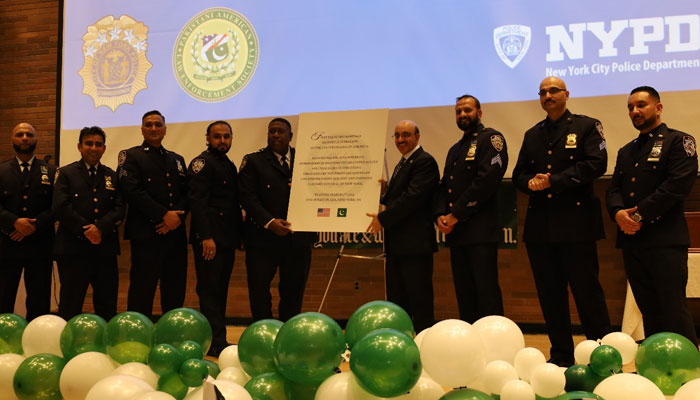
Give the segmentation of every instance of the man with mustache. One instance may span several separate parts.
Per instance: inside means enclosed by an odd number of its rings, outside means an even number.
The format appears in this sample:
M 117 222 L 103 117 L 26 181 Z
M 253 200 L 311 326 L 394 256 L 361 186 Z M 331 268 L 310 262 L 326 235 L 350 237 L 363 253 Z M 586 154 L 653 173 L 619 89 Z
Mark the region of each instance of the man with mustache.
M 26 320 L 50 313 L 51 273 L 53 265 L 51 253 L 54 235 L 54 227 L 51 212 L 51 203 L 53 192 L 53 185 L 56 168 L 35 157 L 34 153 L 37 143 L 37 135 L 33 126 L 27 123 L 19 123 L 12 131 L 10 137 L 16 156 L 0 164 L 0 313 L 13 313 L 16 295 L 21 275 L 23 270 L 26 293 Z
M 529 196 L 523 235 L 551 345 L 549 362 L 568 367 L 574 363 L 573 345 L 567 286 L 571 289 L 586 336 L 593 340 L 601 338 L 610 331 L 610 322 L 603 291 L 598 278 L 599 268 L 596 241 L 604 237 L 600 200 L 594 194 L 593 181 L 606 172 L 607 155 L 602 125 L 595 119 L 571 113 L 566 106 L 569 93 L 563 80 L 549 76 L 541 82 L 539 89 L 540 104 L 547 114 L 547 118 L 526 131 L 512 178 L 517 188 Z
M 660 119 L 663 108 L 659 94 L 653 87 L 641 86 L 632 90 L 628 99 L 628 112 L 634 126 L 639 132 L 639 136 L 619 150 L 611 184 L 607 191 L 607 207 L 610 215 L 619 227 L 617 235 L 617 247 L 622 249 L 625 268 L 633 293 L 643 317 L 644 330 L 647 337 L 660 332 L 674 332 L 683 335 L 696 344 L 697 337 L 692 317 L 686 302 L 686 288 L 688 276 L 687 251 L 690 243 L 688 229 L 684 214 L 684 200 L 690 192 L 698 172 L 698 164 L 695 139 L 691 135 L 667 127 Z
M 433 215 L 439 230 L 446 235 L 446 242 L 450 249 L 451 266 L 458 304 L 460 319 L 472 323 L 486 315 L 503 315 L 503 303 L 498 278 L 497 259 L 498 243 L 503 239 L 499 222 L 497 194 L 508 163 L 507 147 L 503 135 L 494 129 L 484 127 L 481 121 L 482 112 L 480 102 L 476 97 L 467 94 L 458 98 L 455 107 L 456 123 L 463 132 L 462 138 L 449 150 L 434 206 Z
M 211 324 L 213 336 L 211 346 L 207 354 L 216 358 L 227 345 L 225 319 L 229 282 L 235 259 L 235 253 L 240 243 L 240 232 L 242 219 L 238 193 L 238 173 L 235 165 L 226 155 L 232 144 L 232 127 L 225 121 L 215 121 L 208 126 L 206 135 L 207 149 L 191 161 L 188 170 L 188 198 L 192 215 L 191 219 L 190 240 L 193 249 L 197 282 L 196 290 L 199 298 L 200 310 Z

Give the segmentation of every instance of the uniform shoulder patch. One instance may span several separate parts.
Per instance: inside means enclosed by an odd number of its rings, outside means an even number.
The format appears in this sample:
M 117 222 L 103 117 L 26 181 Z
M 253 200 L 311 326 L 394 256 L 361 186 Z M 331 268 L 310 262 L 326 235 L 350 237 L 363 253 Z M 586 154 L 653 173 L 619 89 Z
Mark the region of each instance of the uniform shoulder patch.
M 499 152 L 503 150 L 504 145 L 505 141 L 502 135 L 498 134 L 494 134 L 490 138 L 491 143 L 495 150 Z
M 55 173 L 54 180 L 54 185 L 55 185 L 59 177 L 60 172 L 61 170 L 61 168 L 58 168 Z
M 121 150 L 118 155 L 118 165 L 119 167 L 123 166 L 126 160 L 126 155 L 127 157 L 126 150 Z
M 247 164 L 248 156 L 250 155 L 245 155 L 242 160 L 240 165 L 239 170 L 242 170 L 245 166 Z
M 696 145 L 695 140 L 692 136 L 686 135 L 687 136 L 683 136 L 683 146 L 686 153 L 688 157 L 695 157 L 696 155 Z
M 596 121 L 595 123 L 595 127 L 598 132 L 603 140 L 605 140 L 603 127 L 600 121 Z
M 191 164 L 191 169 L 193 173 L 197 174 L 202 171 L 206 163 L 205 159 L 200 157 L 198 157 L 193 160 Z

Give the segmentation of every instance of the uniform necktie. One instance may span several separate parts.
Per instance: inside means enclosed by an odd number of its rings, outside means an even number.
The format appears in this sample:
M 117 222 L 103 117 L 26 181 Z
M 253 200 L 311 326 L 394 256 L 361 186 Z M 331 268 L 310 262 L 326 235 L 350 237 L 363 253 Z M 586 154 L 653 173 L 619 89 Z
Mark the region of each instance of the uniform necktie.
M 290 172 L 290 168 L 288 163 L 287 160 L 286 156 L 282 156 L 281 160 L 282 164 L 281 164 L 283 169 L 288 173 Z
M 96 182 L 96 168 L 93 166 L 92 166 L 87 170 L 89 171 L 90 181 L 92 186 L 94 187 Z
M 29 168 L 29 164 L 26 162 L 22 162 L 21 165 L 22 169 L 21 173 L 22 173 L 23 180 L 26 182 L 28 180 L 30 172 Z
M 397 174 L 401 168 L 404 164 L 406 160 L 403 156 L 396 166 L 393 172 L 391 179 L 394 179 Z

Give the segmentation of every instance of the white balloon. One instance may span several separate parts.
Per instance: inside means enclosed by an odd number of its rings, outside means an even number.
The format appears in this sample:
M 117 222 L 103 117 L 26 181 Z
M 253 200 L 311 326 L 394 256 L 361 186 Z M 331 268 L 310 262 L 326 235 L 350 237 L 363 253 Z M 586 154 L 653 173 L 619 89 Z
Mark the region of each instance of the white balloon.
M 621 332 L 612 332 L 603 337 L 600 344 L 611 346 L 618 350 L 622 357 L 622 363 L 627 364 L 635 360 L 636 353 L 638 348 L 638 345 L 634 339 L 628 334 Z
M 63 357 L 60 347 L 60 335 L 67 322 L 58 316 L 47 314 L 34 319 L 26 326 L 22 336 L 22 345 L 24 353 L 26 357 L 42 353 L 48 353 Z
M 432 379 L 421 376 L 415 386 L 406 394 L 392 399 L 405 400 L 437 400 L 446 394 L 443 387 Z
M 593 340 L 585 340 L 578 344 L 575 348 L 574 353 L 574 357 L 577 365 L 588 365 L 590 362 L 590 356 L 595 348 L 599 347 L 599 343 Z
M 698 378 L 687 382 L 681 386 L 679 390 L 674 394 L 673 400 L 700 400 L 700 378 Z
M 660 389 L 652 382 L 646 378 L 640 375 L 629 373 L 619 373 L 611 376 L 605 379 L 597 385 L 593 392 L 608 400 L 627 400 L 631 399 L 638 400 L 664 400 L 665 398 Z
M 153 392 L 153 390 L 148 384 L 141 380 L 132 376 L 124 375 L 111 375 L 96 383 L 88 392 L 84 400 L 130 400 L 139 395 L 146 393 Z
M 155 392 L 150 392 L 139 395 L 136 397 L 132 399 L 134 400 L 176 400 L 173 396 L 167 393 L 159 391 L 153 391 Z
M 538 365 L 546 363 L 545 355 L 538 349 L 530 347 L 526 347 L 517 353 L 514 360 L 514 366 L 520 378 L 521 379 L 529 383 L 532 372 Z
M 111 375 L 114 370 L 114 366 L 109 357 L 102 353 L 96 352 L 85 352 L 73 357 L 64 367 L 61 373 L 59 381 L 59 388 L 64 400 L 83 400 L 94 385 L 103 379 Z
M 416 344 L 418 348 L 420 348 L 422 341 L 425 336 L 429 330 L 431 328 L 427 328 L 423 330 L 415 336 L 414 341 Z
M 219 374 L 216 379 L 221 380 L 231 381 L 243 386 L 252 378 L 244 372 L 242 368 L 233 366 L 221 370 Z
M 17 354 L 10 353 L 0 355 L 0 400 L 18 400 L 14 393 L 13 382 L 14 375 L 18 367 L 25 359 L 25 357 Z
M 252 400 L 252 398 L 248 392 L 244 388 L 244 387 L 233 382 L 228 381 L 224 381 L 214 380 L 214 383 L 219 391 L 226 399 L 241 400 Z
M 437 382 L 443 386 L 450 387 L 459 387 L 466 386 L 481 374 L 485 366 L 484 345 L 478 332 L 469 323 L 459 320 L 450 319 L 441 321 L 432 326 L 422 341 L 420 349 L 421 361 L 427 373 Z
M 218 363 L 220 370 L 230 367 L 234 366 L 243 369 L 240 363 L 238 356 L 238 345 L 230 345 L 220 352 L 218 359 Z
M 500 394 L 503 387 L 509 381 L 518 379 L 518 374 L 514 367 L 508 362 L 501 360 L 495 360 L 488 363 L 485 368 L 484 375 L 484 382 L 486 386 L 487 393 Z
M 203 390 L 204 386 L 202 385 L 200 386 L 193 389 L 195 390 L 190 390 L 185 397 L 184 400 L 203 400 Z
M 530 384 L 524 381 L 520 380 L 513 380 L 508 382 L 503 386 L 500 397 L 501 400 L 535 400 L 536 396 L 534 391 Z
M 354 378 L 352 372 L 341 372 L 343 373 L 335 374 L 324 380 L 317 390 L 315 396 L 315 400 L 350 400 L 349 386 Z
M 507 361 L 508 363 L 513 364 L 516 353 L 525 347 L 525 340 L 522 332 L 515 322 L 505 317 L 496 315 L 492 315 L 481 318 L 472 325 L 480 334 L 485 347 L 485 354 L 486 362 L 497 360 Z
M 563 392 L 565 386 L 566 380 L 564 373 L 559 366 L 551 363 L 545 363 L 536 366 L 532 372 L 530 379 L 531 386 L 537 395 L 546 398 L 554 397 Z
M 355 375 L 351 373 L 351 377 L 350 381 L 348 385 L 348 391 L 349 399 L 354 400 L 385 400 L 385 398 L 376 396 L 368 392 L 363 388 L 361 386 Z
M 159 377 L 156 373 L 152 371 L 150 367 L 142 363 L 136 362 L 131 362 L 119 366 L 114 370 L 113 375 L 127 375 L 135 377 L 145 382 L 155 390 L 157 387 Z

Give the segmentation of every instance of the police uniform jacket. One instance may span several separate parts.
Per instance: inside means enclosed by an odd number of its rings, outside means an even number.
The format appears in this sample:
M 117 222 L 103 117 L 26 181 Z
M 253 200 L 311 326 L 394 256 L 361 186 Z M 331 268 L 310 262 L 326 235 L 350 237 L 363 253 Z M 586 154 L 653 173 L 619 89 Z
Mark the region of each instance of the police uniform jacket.
M 53 184 L 56 167 L 34 157 L 31 165 L 28 180 L 25 184 L 17 159 L 15 157 L 0 164 L 0 256 L 23 258 L 35 256 L 42 257 L 50 256 L 54 230 L 53 219 L 51 213 L 51 202 L 53 191 Z M 12 240 L 9 236 L 15 229 L 13 225 L 18 218 L 36 218 L 36 231 L 19 242 Z
M 684 215 L 684 199 L 689 194 L 697 174 L 698 166 L 695 141 L 693 137 L 685 133 L 668 128 L 664 123 L 648 133 L 642 134 L 619 150 L 611 184 L 607 191 L 607 207 L 613 221 L 618 210 L 637 207 L 642 219 L 642 228 L 633 235 L 627 235 L 618 229 L 617 240 L 617 247 L 623 248 L 640 247 L 650 247 L 689 246 L 689 236 L 687 224 Z
M 537 124 L 526 132 L 516 165 L 513 172 L 513 180 L 518 189 L 529 195 L 523 238 L 527 242 L 538 243 L 567 243 L 596 240 L 604 237 L 600 200 L 594 195 L 593 180 L 605 173 L 607 166 L 607 153 L 602 126 L 599 121 L 586 116 L 573 114 L 567 110 L 555 123 L 548 118 Z M 532 191 L 528 189 L 528 182 L 537 173 L 550 173 L 551 188 L 540 191 Z
M 295 156 L 295 149 L 290 148 L 290 171 L 285 171 L 271 148 L 267 147 L 256 152 L 246 155 L 242 162 L 239 177 L 240 200 L 242 206 L 246 213 L 244 232 L 245 247 L 277 247 L 287 240 L 291 240 L 293 245 L 306 246 L 313 244 L 316 234 L 307 232 L 298 232 L 282 237 L 276 235 L 264 227 L 270 220 L 278 218 L 286 220 L 290 193 L 290 186 Z
M 174 210 L 187 211 L 186 165 L 182 156 L 173 152 L 167 151 L 164 147 L 156 148 L 149 146 L 145 141 L 143 144 L 120 152 L 118 173 L 119 179 L 119 188 L 128 204 L 128 209 L 124 232 L 125 239 L 134 240 L 147 240 L 162 237 L 156 231 L 156 227 L 162 220 L 167 211 Z M 185 214 L 181 215 L 182 224 L 174 231 L 169 232 L 165 235 L 185 235 Z
M 101 164 L 96 169 L 96 174 L 94 186 L 85 163 L 81 161 L 77 161 L 59 169 L 54 188 L 52 210 L 55 217 L 58 222 L 58 227 L 54 244 L 54 255 L 82 254 L 88 251 L 96 251 L 104 255 L 117 255 L 120 251 L 118 229 L 125 215 L 125 206 L 121 195 L 117 189 L 117 173 L 110 168 Z M 102 240 L 100 244 L 94 246 L 84 235 L 83 225 L 95 224 L 102 234 Z
M 434 158 L 420 146 L 405 162 L 390 181 L 386 191 L 380 202 L 388 207 L 377 216 L 385 231 L 385 248 L 388 253 L 404 255 L 432 253 L 437 250 L 432 210 L 433 195 L 439 181 L 439 169 Z
M 500 132 L 479 124 L 476 129 L 463 135 L 462 139 L 450 148 L 447 156 L 443 176 L 434 203 L 434 218 L 451 213 L 459 220 L 451 233 L 447 235 L 446 241 L 449 246 L 460 246 L 479 243 L 497 243 L 502 239 L 501 228 L 499 223 L 497 194 L 508 163 L 507 147 L 504 138 Z
M 200 243 L 206 239 L 213 238 L 217 244 L 232 248 L 239 248 L 242 219 L 238 193 L 238 173 L 236 167 L 225 154 L 207 150 L 191 161 L 188 170 L 188 190 L 189 206 L 192 214 L 190 232 L 190 243 Z

